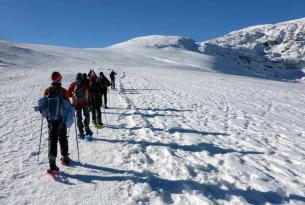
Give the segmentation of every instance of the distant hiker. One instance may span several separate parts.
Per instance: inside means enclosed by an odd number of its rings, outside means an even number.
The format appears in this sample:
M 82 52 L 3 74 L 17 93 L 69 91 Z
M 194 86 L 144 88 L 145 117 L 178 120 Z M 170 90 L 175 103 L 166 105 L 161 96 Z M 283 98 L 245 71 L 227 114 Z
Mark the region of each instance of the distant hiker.
M 81 74 L 83 75 L 83 79 L 88 82 L 89 82 L 89 79 L 87 73 L 86 73 Z
M 117 73 L 112 70 L 110 74 L 111 84 L 111 88 L 114 89 L 115 89 L 115 75 L 117 75 Z
M 57 149 L 57 142 L 59 141 L 60 145 L 61 155 L 62 155 L 61 160 L 63 164 L 69 164 L 70 160 L 68 150 L 67 127 L 64 120 L 63 111 L 68 111 L 64 107 L 65 105 L 70 106 L 69 96 L 67 90 L 61 87 L 61 81 L 62 77 L 60 73 L 56 71 L 52 73 L 51 78 L 52 82 L 51 86 L 44 91 L 44 96 L 46 96 L 45 111 L 41 110 L 40 111 L 42 114 L 45 113 L 48 123 L 49 134 L 48 143 L 49 143 L 48 148 L 48 155 L 50 167 L 49 171 L 59 171 L 59 169 L 56 165 Z
M 110 82 L 103 73 L 104 72 L 100 72 L 100 75 L 97 81 L 98 81 L 99 87 L 100 87 L 102 96 L 104 96 L 104 108 L 108 108 L 107 105 L 107 87 L 110 86 Z
M 100 110 L 101 104 L 101 94 L 102 96 L 101 89 L 97 82 L 97 76 L 94 71 L 91 73 L 90 82 L 90 87 L 92 91 L 91 104 L 92 114 L 92 118 L 93 124 L 97 127 L 102 127 L 103 125 L 101 117 L 101 108 Z
M 86 81 L 81 73 L 78 73 L 76 77 L 76 81 L 71 84 L 68 89 L 68 93 L 71 98 L 72 96 L 73 102 L 75 106 L 77 118 L 77 123 L 79 131 L 79 137 L 84 140 L 85 135 L 92 135 L 93 133 L 89 126 L 90 122 L 90 116 L 88 103 L 88 99 L 91 95 L 91 90 L 88 81 Z M 84 114 L 84 121 L 82 120 L 83 116 Z M 84 133 L 84 127 L 85 128 L 85 132 L 87 133 Z

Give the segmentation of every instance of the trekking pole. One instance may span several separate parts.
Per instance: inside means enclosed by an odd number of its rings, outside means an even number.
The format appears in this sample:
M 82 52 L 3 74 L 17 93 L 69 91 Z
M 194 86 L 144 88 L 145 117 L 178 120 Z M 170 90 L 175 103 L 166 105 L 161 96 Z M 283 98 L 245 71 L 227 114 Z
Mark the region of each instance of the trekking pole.
M 78 142 L 77 131 L 76 120 L 76 116 L 74 112 L 75 126 L 75 131 L 76 135 L 75 136 L 77 149 L 78 157 L 78 161 L 80 161 L 79 152 L 79 147 Z
M 43 118 L 42 116 L 41 125 L 40 136 L 38 150 L 39 148 L 37 159 L 37 165 L 39 161 L 39 159 L 41 148 L 41 142 L 42 136 L 43 122 Z

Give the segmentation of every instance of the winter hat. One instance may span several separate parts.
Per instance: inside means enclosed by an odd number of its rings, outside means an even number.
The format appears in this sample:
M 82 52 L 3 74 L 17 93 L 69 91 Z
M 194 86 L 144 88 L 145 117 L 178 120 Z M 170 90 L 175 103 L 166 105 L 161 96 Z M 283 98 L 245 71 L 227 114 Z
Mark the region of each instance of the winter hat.
M 60 73 L 56 71 L 54 71 L 51 76 L 52 83 L 56 84 L 60 84 L 61 82 L 62 77 Z

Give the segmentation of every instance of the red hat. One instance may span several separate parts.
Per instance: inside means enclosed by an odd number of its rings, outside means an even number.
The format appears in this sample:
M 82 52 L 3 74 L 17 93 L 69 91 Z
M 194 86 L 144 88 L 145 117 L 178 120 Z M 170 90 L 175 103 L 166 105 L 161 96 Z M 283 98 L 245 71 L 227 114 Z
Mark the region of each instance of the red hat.
M 61 83 L 61 81 L 62 77 L 60 73 L 56 71 L 54 71 L 51 76 L 52 83 Z

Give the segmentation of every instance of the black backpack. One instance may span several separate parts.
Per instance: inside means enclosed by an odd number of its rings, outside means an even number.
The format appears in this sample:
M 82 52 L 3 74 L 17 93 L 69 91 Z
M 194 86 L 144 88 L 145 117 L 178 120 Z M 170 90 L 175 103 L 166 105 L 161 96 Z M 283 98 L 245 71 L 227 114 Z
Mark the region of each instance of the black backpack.
M 74 93 L 74 99 L 79 100 L 83 100 L 87 99 L 86 89 L 85 84 L 84 82 L 77 82 L 75 86 Z

